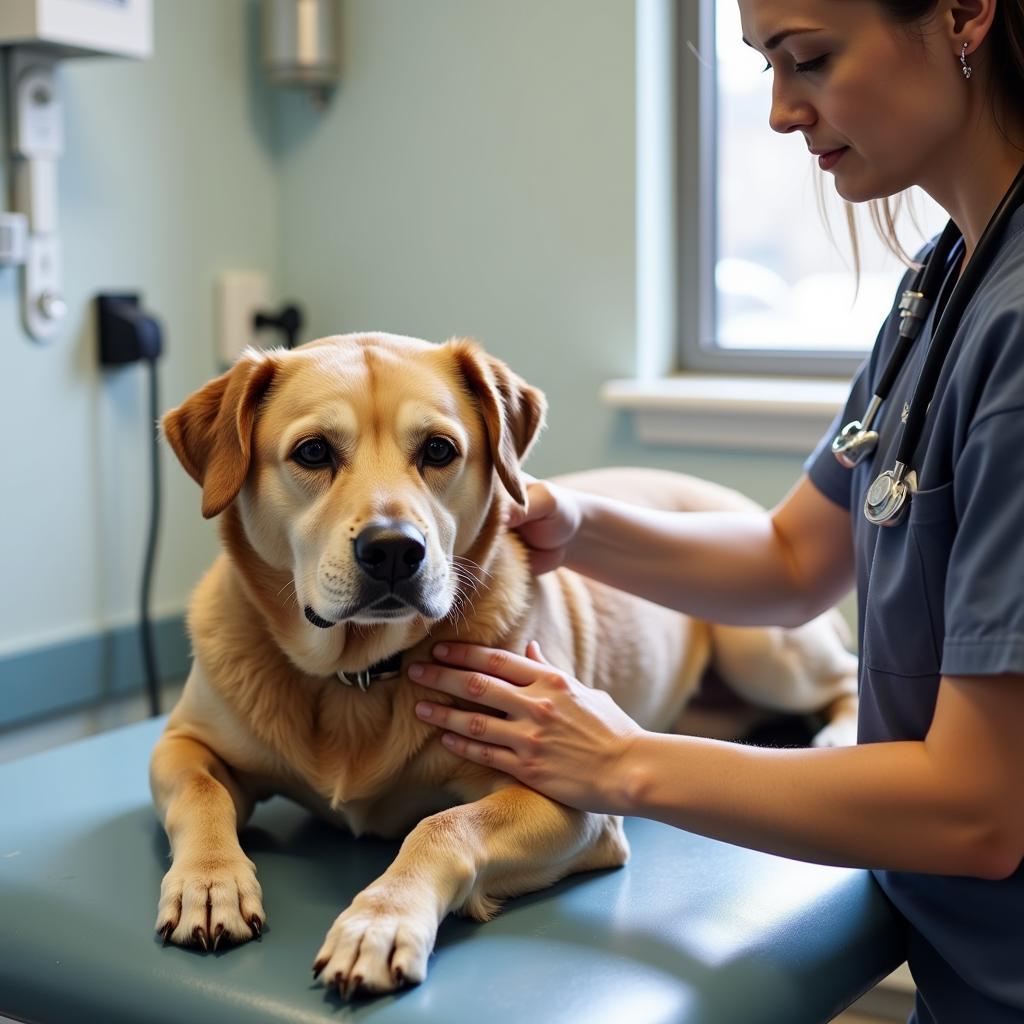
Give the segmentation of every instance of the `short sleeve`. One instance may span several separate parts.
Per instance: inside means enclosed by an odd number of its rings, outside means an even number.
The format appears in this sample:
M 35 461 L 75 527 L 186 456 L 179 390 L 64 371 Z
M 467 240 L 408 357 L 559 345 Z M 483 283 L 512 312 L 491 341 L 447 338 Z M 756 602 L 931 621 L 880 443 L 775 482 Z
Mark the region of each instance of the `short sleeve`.
M 1024 672 L 1024 395 L 1021 405 L 985 416 L 973 424 L 956 464 L 953 487 L 958 530 L 950 554 L 944 602 L 945 634 L 942 663 L 943 674 L 958 675 Z

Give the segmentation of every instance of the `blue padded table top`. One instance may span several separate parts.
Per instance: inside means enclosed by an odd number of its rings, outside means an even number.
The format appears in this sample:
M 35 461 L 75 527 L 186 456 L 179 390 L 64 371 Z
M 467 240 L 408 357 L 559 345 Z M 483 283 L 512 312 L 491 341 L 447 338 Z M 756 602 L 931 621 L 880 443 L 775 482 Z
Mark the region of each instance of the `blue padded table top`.
M 0 767 L 0 1015 L 33 1022 L 100 1022 L 104 1024 L 353 1021 L 465 1024 L 598 1024 L 602 1021 L 797 1024 L 828 1019 L 903 960 L 900 931 L 883 895 L 866 872 L 809 865 L 735 848 L 641 819 L 626 821 L 633 855 L 625 868 L 570 877 L 549 890 L 512 900 L 501 915 L 487 925 L 452 917 L 442 924 L 425 984 L 393 995 L 346 1004 L 311 981 L 310 964 L 333 918 L 393 858 L 399 843 L 351 836 L 320 822 L 283 798 L 260 805 L 242 836 L 243 847 L 256 863 L 269 919 L 261 940 L 230 950 L 204 954 L 163 945 L 153 932 L 159 884 L 167 865 L 167 843 L 149 802 L 147 758 L 164 722 L 157 719 Z

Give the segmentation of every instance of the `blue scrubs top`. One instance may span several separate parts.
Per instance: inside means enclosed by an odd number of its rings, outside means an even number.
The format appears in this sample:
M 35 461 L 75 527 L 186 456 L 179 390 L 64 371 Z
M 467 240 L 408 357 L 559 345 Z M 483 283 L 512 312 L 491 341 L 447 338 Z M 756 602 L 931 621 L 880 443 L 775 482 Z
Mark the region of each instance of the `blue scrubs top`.
M 805 465 L 812 483 L 830 500 L 849 510 L 855 545 L 859 618 L 860 688 L 859 743 L 923 739 L 933 717 L 940 676 L 1024 673 L 1024 208 L 1011 217 L 994 264 L 965 312 L 930 405 L 920 445 L 911 463 L 919 478 L 906 521 L 898 527 L 875 527 L 862 515 L 866 490 L 879 471 L 894 468 L 902 408 L 910 401 L 933 330 L 927 321 L 880 415 L 877 451 L 853 471 L 841 467 L 828 448 L 843 423 L 861 418 L 897 338 L 898 313 L 895 305 L 853 385 L 847 405 Z M 998 1024 L 1024 1021 L 1024 865 L 1010 879 L 995 881 L 879 870 L 873 874 L 908 924 L 908 962 L 919 991 L 914 1019 L 921 1024 Z M 898 298 L 913 276 L 909 271 L 901 284 Z

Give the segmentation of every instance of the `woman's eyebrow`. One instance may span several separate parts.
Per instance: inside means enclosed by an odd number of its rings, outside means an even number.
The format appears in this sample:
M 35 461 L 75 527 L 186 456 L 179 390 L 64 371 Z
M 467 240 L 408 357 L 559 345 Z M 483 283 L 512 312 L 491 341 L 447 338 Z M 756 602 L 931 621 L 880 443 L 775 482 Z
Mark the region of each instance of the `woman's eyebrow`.
M 814 28 L 794 28 L 780 31 L 776 33 L 767 40 L 764 47 L 765 51 L 771 51 L 778 47 L 788 36 L 818 31 L 821 30 Z M 756 47 L 743 36 L 742 41 L 747 45 L 756 49 Z

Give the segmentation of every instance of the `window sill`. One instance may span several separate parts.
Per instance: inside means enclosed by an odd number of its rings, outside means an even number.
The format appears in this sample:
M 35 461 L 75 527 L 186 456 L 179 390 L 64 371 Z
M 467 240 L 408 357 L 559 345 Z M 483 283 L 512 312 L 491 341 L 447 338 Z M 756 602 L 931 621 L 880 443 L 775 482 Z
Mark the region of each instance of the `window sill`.
M 644 443 L 688 447 L 807 454 L 813 449 L 847 399 L 849 381 L 829 378 L 804 379 L 773 377 L 716 376 L 693 373 L 652 380 L 627 379 L 608 381 L 601 391 L 602 400 L 611 407 L 634 414 L 636 438 Z

